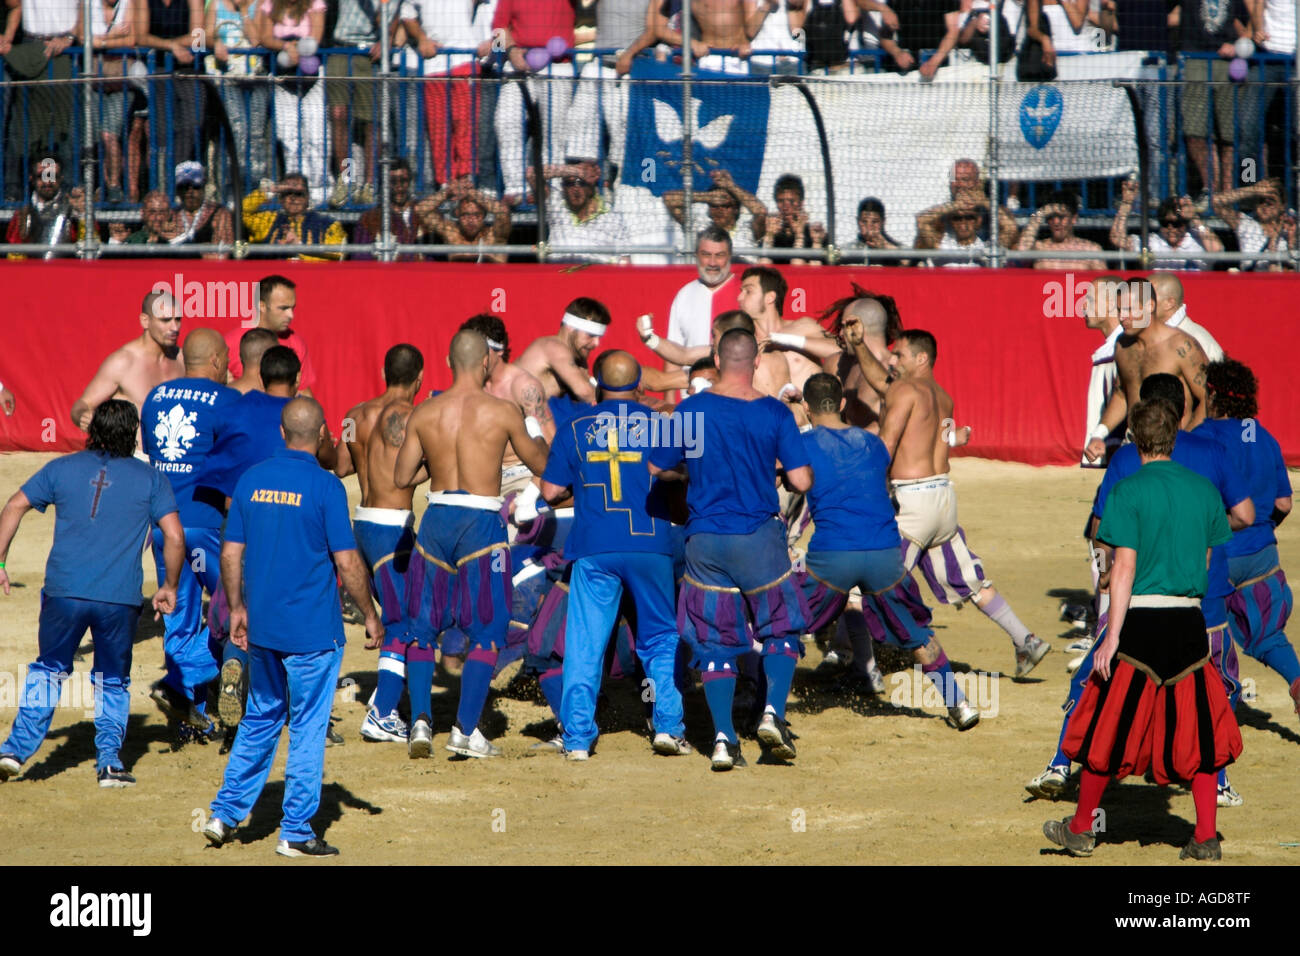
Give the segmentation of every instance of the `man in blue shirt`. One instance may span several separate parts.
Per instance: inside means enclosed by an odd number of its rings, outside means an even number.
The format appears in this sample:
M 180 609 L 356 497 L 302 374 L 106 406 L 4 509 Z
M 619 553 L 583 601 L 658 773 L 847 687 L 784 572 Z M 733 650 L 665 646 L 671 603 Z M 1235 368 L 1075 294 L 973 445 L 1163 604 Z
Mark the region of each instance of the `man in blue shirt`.
M 1300 661 L 1284 630 L 1293 604 L 1292 593 L 1280 566 L 1274 529 L 1291 512 L 1293 491 L 1277 440 L 1258 422 L 1257 381 L 1250 368 L 1239 362 L 1229 359 L 1210 364 L 1207 371 L 1208 418 L 1195 432 L 1207 432 L 1218 439 L 1232 459 L 1238 462 L 1246 479 L 1255 511 L 1254 524 L 1236 531 L 1225 548 L 1228 577 L 1232 590 L 1227 599 L 1227 623 L 1232 638 L 1249 654 L 1280 674 L 1288 684 L 1290 696 L 1300 714 Z M 1234 710 L 1241 691 L 1238 684 L 1230 697 Z
M 337 477 L 320 468 L 313 454 L 325 432 L 323 410 L 314 399 L 299 397 L 285 404 L 281 424 L 285 448 L 245 472 L 234 489 L 221 557 L 222 582 L 229 603 L 231 640 L 248 654 L 251 666 L 248 704 L 231 751 L 221 789 L 211 805 L 212 815 L 202 833 L 214 845 L 220 847 L 252 809 L 265 784 L 287 719 L 290 739 L 278 854 L 291 857 L 335 855 L 338 851 L 314 835 L 309 823 L 319 804 L 328 721 L 344 644 L 343 622 L 336 589 L 335 568 L 365 616 L 368 649 L 378 649 L 385 632 L 371 602 L 369 581 L 353 537 L 344 488 Z
M 839 378 L 821 372 L 808 378 L 802 392 L 812 426 L 801 438 L 817 481 L 807 494 L 815 528 L 806 557 L 807 573 L 800 578 L 810 617 L 808 629 L 814 632 L 835 620 L 843 611 L 853 587 L 862 590 L 864 616 L 872 638 L 907 649 L 937 687 L 949 711 L 950 724 L 963 731 L 979 722 L 979 714 L 967 701 L 954 676 L 949 660 L 930 628 L 931 613 L 922 600 L 916 583 L 903 566 L 899 533 L 888 489 L 889 454 L 879 437 L 843 422 L 844 394 Z
M 652 482 L 645 458 L 663 419 L 631 398 L 641 380 L 641 367 L 628 353 L 617 351 L 604 356 L 599 366 L 596 405 L 570 419 L 556 435 L 542 478 L 542 495 L 553 502 L 573 491 L 575 519 L 565 545 L 566 556 L 573 560 L 570 579 L 560 716 L 568 759 L 586 760 L 598 733 L 594 714 L 605 652 L 625 588 L 636 607 L 636 647 L 653 690 L 654 751 L 668 756 L 693 752 L 683 737 L 683 704 L 673 678 L 678 635 L 675 617 L 673 564 L 667 505 L 658 482 Z
M 119 756 L 127 726 L 133 640 L 140 609 L 142 578 L 140 547 L 151 525 L 159 525 L 163 531 L 166 575 L 151 601 L 156 611 L 168 615 L 175 609 L 177 584 L 184 555 L 184 536 L 172 489 L 163 475 L 134 458 L 139 417 L 133 403 L 112 398 L 96 406 L 89 424 L 86 450 L 50 461 L 11 497 L 0 516 L 0 586 L 7 595 L 11 586 L 5 568 L 8 550 L 23 515 L 33 507 L 43 513 L 51 503 L 57 508 L 54 541 L 46 566 L 39 623 L 39 658 L 29 666 L 22 702 L 9 737 L 0 748 L 0 782 L 16 774 L 43 742 L 82 636 L 89 627 L 96 651 L 92 676 L 96 689 L 95 717 L 98 783 L 105 788 L 134 785 Z
M 169 719 L 179 722 L 182 742 L 192 736 L 194 729 L 206 733 L 213 724 L 205 712 L 208 687 L 219 671 L 202 610 L 203 591 L 213 596 L 219 589 L 220 529 L 225 515 L 209 501 L 195 501 L 195 479 L 213 444 L 213 426 L 222 409 L 239 399 L 237 391 L 226 386 L 228 350 L 220 334 L 210 329 L 197 329 L 188 335 L 182 348 L 187 375 L 154 388 L 142 404 L 142 444 L 155 469 L 166 476 L 177 499 L 178 513 L 184 529 L 186 556 L 179 580 L 176 611 L 166 618 L 164 645 L 166 676 L 152 686 L 150 696 Z M 155 528 L 152 545 L 159 583 L 166 577 L 162 531 Z
M 763 670 L 767 683 L 767 702 L 758 730 L 759 739 L 777 759 L 791 760 L 796 754 L 785 719 L 785 705 L 802 646 L 799 639 L 806 627 L 807 612 L 792 572 L 775 482 L 779 461 L 790 489 L 806 493 L 814 478 L 790 408 L 754 389 L 753 379 L 760 357 L 754 334 L 735 328 L 722 336 L 717 347 L 719 382 L 711 390 L 689 397 L 676 408 L 668 424 L 670 441 L 662 442 L 650 455 L 650 473 L 683 479 L 689 472 L 686 566 L 677 604 L 683 638 L 692 646 L 716 732 L 712 769 L 722 772 L 744 764 L 732 719 L 737 657 L 761 642 Z
M 1197 432 L 1177 431 L 1171 459 L 1209 480 L 1219 492 L 1232 529 L 1248 527 L 1255 518 L 1245 479 L 1220 444 Z M 1223 632 L 1227 624 L 1225 598 L 1232 591 L 1227 578 L 1227 564 L 1222 545 L 1212 548 L 1207 590 L 1201 605 L 1212 656 L 1227 686 L 1238 686 L 1235 657 L 1226 662 L 1222 652 Z M 1066 702 L 1057 750 L 1047 768 L 1025 786 L 1036 797 L 1056 799 L 1063 795 L 1069 781 L 1070 760 L 1063 750 L 1067 725 L 1093 670 L 1093 653 L 1085 654 L 1073 678 Z M 1139 471 L 1141 460 L 1136 444 L 1129 443 L 1115 450 L 1094 499 L 1089 525 L 1090 539 L 1095 537 L 1110 493 L 1121 480 Z M 1156 373 L 1144 379 L 1139 390 L 1142 402 L 1159 398 L 1169 402 L 1181 418 L 1185 407 L 1185 394 L 1182 381 L 1175 375 Z M 1220 805 L 1234 805 L 1225 770 L 1219 777 Z M 1100 614 L 1095 633 L 1099 644 L 1109 629 L 1108 612 Z M 1101 587 L 1105 589 L 1110 559 L 1110 551 L 1097 541 L 1104 562 Z

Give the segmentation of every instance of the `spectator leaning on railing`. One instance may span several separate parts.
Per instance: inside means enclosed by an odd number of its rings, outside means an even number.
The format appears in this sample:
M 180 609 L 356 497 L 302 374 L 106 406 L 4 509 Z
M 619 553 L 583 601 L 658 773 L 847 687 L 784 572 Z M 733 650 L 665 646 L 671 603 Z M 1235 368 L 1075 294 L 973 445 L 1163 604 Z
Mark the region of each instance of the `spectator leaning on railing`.
M 315 75 L 290 77 L 275 85 L 273 97 L 276 133 L 285 153 L 286 164 L 292 169 L 304 173 L 318 202 L 326 195 L 324 89 L 317 79 L 319 67 Z M 263 0 L 258 7 L 256 24 L 260 45 L 276 53 L 284 52 L 289 65 L 280 72 L 300 66 L 299 43 L 309 38 L 319 46 L 324 34 L 325 0 Z
M 810 0 L 756 0 L 753 13 L 747 18 L 746 27 L 754 51 L 784 51 L 787 55 L 761 55 L 751 58 L 750 71 L 756 74 L 774 73 L 783 74 L 797 74 L 799 70 L 799 58 L 791 54 L 804 52 L 804 25 Z
M 1229 80 L 1229 61 L 1236 56 L 1234 45 L 1239 36 L 1247 34 L 1251 16 L 1245 0 L 1219 0 L 1215 4 L 1197 0 L 1180 0 L 1181 52 L 1188 53 L 1215 54 L 1212 58 L 1188 58 L 1183 61 L 1182 120 L 1188 155 L 1200 177 L 1203 193 L 1213 187 L 1214 192 L 1233 189 L 1237 168 L 1234 161 L 1234 132 L 1238 127 L 1244 132 L 1259 121 L 1253 113 L 1259 98 L 1251 95 L 1234 96 Z M 1217 180 L 1212 176 L 1211 139 L 1217 146 Z M 1213 99 L 1213 135 L 1210 131 L 1210 103 Z
M 776 214 L 767 217 L 764 232 L 759 241 L 760 248 L 793 249 L 822 249 L 827 237 L 825 227 L 820 223 L 809 223 L 809 217 L 804 207 L 805 189 L 800 177 L 789 173 L 779 176 L 774 185 L 774 198 L 777 209 Z M 786 260 L 792 265 L 809 264 L 810 260 L 799 258 Z M 811 264 L 821 265 L 821 260 L 811 260 Z
M 895 14 L 899 23 L 891 36 L 881 35 L 881 46 L 891 57 L 898 70 L 905 73 L 917 68 L 923 81 L 932 80 L 939 67 L 943 65 L 949 52 L 958 44 L 961 0 L 902 0 Z M 922 62 L 921 58 L 929 49 L 935 52 Z
M 337 0 L 338 13 L 329 46 L 350 48 L 350 52 L 330 55 L 326 60 L 326 101 L 329 115 L 331 144 L 331 170 L 336 178 L 329 204 L 340 207 L 351 199 L 362 204 L 373 204 L 376 191 L 377 128 L 380 123 L 378 108 L 379 91 L 376 85 L 367 80 L 375 75 L 374 64 L 381 56 L 380 28 L 375 0 Z M 364 156 L 364 172 L 361 176 L 350 166 L 351 150 L 351 127 L 359 127 Z M 395 31 L 400 23 L 395 16 L 391 27 Z M 348 77 L 364 77 L 360 82 L 348 81 Z
M 1102 251 L 1098 243 L 1074 235 L 1074 227 L 1077 220 L 1078 200 L 1074 195 L 1063 191 L 1057 191 L 1050 194 L 1045 202 L 1029 219 L 1020 237 L 1018 249 L 1022 251 L 1028 250 L 1084 253 Z M 1077 258 L 1037 259 L 1032 262 L 1033 268 L 1071 270 L 1103 270 L 1106 264 L 1101 259 Z M 1037 238 L 1045 221 L 1050 236 L 1042 240 Z
M 205 200 L 206 174 L 201 164 L 192 160 L 176 165 L 175 182 L 180 205 L 174 214 L 175 237 L 172 242 L 179 245 L 217 243 L 231 246 L 234 241 L 233 218 L 229 210 L 215 201 Z M 227 255 L 218 253 L 204 253 L 202 257 L 209 259 L 225 259 Z
M 477 138 L 478 88 L 469 78 L 478 74 L 476 56 L 464 53 L 446 54 L 443 49 L 474 49 L 477 45 L 473 3 L 448 3 L 443 0 L 403 0 L 400 13 L 410 41 L 421 59 L 423 71 L 428 79 L 420 85 L 433 164 L 433 178 L 442 185 L 474 173 Z M 408 50 L 408 66 L 415 66 Z
M 448 185 L 432 196 L 420 201 L 416 206 L 417 216 L 424 230 L 446 244 L 481 248 L 476 252 L 454 253 L 448 256 L 449 261 L 491 262 L 506 263 L 508 256 L 503 253 L 486 254 L 480 250 L 483 245 L 502 245 L 508 242 L 511 226 L 511 216 L 508 208 L 485 192 L 473 189 L 467 178 Z M 454 200 L 455 219 L 444 217 L 438 210 L 448 198 Z M 489 214 L 492 218 L 491 226 L 486 225 Z
M 391 208 L 390 225 L 393 241 L 399 244 L 416 244 L 422 232 L 421 219 L 412 194 L 412 174 L 409 161 L 402 156 L 392 160 L 389 173 Z M 354 229 L 352 240 L 354 247 L 364 247 L 374 243 L 381 233 L 382 225 L 382 209 L 377 206 L 366 211 L 359 219 Z M 369 260 L 374 258 L 373 253 L 368 251 L 351 252 L 352 259 Z M 396 261 L 420 261 L 424 256 L 408 253 L 401 253 Z
M 978 165 L 971 159 L 959 159 L 954 164 L 949 185 L 951 201 L 928 208 L 917 214 L 916 221 L 917 233 L 916 248 L 940 248 L 939 243 L 944 234 L 943 218 L 955 212 L 974 209 L 987 214 L 989 204 L 987 185 L 981 178 Z M 998 206 L 999 243 L 1005 248 L 1014 247 L 1020 230 L 1011 212 L 1003 206 Z M 989 235 L 983 219 L 976 236 L 983 242 Z
M 104 151 L 104 165 L 105 199 L 111 203 L 123 203 L 125 196 L 122 186 L 123 167 L 121 146 L 128 105 L 134 94 L 123 78 L 127 70 L 126 58 L 106 56 L 101 53 L 96 56 L 95 72 L 98 76 L 118 78 L 92 88 L 92 117 Z M 134 6 L 144 0 L 94 0 L 92 7 L 91 44 L 95 51 L 108 51 L 134 46 Z M 131 162 L 134 169 L 138 159 Z
M 196 159 L 199 155 L 198 137 L 203 121 L 203 89 L 196 79 L 179 79 L 186 75 L 193 77 L 196 67 L 192 47 L 204 28 L 203 0 L 141 0 L 135 8 L 136 22 L 135 39 L 137 44 L 154 49 L 172 58 L 175 77 L 161 89 L 166 91 L 173 111 L 174 127 L 168 129 L 161 125 L 153 130 L 154 141 L 161 145 L 170 139 L 176 160 Z M 166 123 L 167 113 L 166 109 L 157 111 L 158 124 Z
M 742 207 L 752 215 L 750 226 L 753 239 L 756 243 L 765 235 L 767 228 L 768 212 L 765 206 L 751 193 L 740 187 L 726 170 L 714 169 L 710 174 L 714 189 L 693 193 L 694 202 L 705 202 L 708 207 L 708 216 L 712 224 L 724 230 L 734 241 Z M 685 193 L 681 190 L 671 190 L 663 194 L 663 201 L 670 214 L 679 225 L 684 225 Z
M 259 181 L 269 173 L 269 123 L 270 86 L 250 78 L 265 75 L 264 57 L 251 55 L 231 55 L 229 50 L 256 47 L 258 34 L 255 28 L 255 10 L 258 0 L 207 0 L 205 15 L 205 32 L 213 51 L 205 60 L 207 74 L 217 78 L 215 84 L 229 122 L 245 176 L 252 182 Z
M 1223 243 L 1199 218 L 1192 200 L 1185 196 L 1180 199 L 1172 197 L 1162 200 L 1157 209 L 1159 231 L 1150 235 L 1148 240 L 1151 251 L 1158 256 L 1174 252 L 1195 253 L 1200 251 L 1223 252 Z M 1126 235 L 1127 219 L 1139 191 L 1139 183 L 1127 179 L 1121 186 L 1121 197 L 1110 231 L 1110 240 L 1115 249 L 1140 252 L 1140 238 L 1136 235 Z M 1156 269 L 1207 270 L 1212 267 L 1206 260 L 1176 258 L 1156 258 L 1151 267 Z
M 602 134 L 608 134 L 608 146 L 604 153 L 606 179 L 612 182 L 617 181 L 619 168 L 623 162 L 627 128 L 629 87 L 626 81 L 619 79 L 619 57 L 606 55 L 592 58 L 583 68 L 570 105 L 567 155 L 599 161 L 602 157 L 601 144 Z M 596 6 L 596 49 L 625 51 L 636 47 L 650 7 L 649 0 L 599 0 Z
M 267 184 L 249 194 L 243 201 L 243 220 L 250 240 L 256 243 L 273 244 L 292 244 L 341 246 L 347 240 L 342 226 L 332 218 L 310 209 L 310 199 L 307 180 L 301 173 L 290 173 L 277 185 Z M 307 255 L 294 256 L 305 260 L 341 259 L 341 253 L 323 253 L 319 256 Z M 272 195 L 277 196 L 281 207 L 278 211 L 263 209 Z
M 10 11 L 6 27 L 5 71 L 8 77 L 15 80 L 54 79 L 54 84 L 27 87 L 11 92 L 11 114 L 25 116 L 25 122 L 8 122 L 6 136 L 6 182 L 19 183 L 18 163 L 35 149 L 49 147 L 58 160 L 72 160 L 74 145 L 70 140 L 74 110 L 74 87 L 65 81 L 72 79 L 72 58 L 63 54 L 82 32 L 82 3 L 78 0 L 21 0 L 19 21 L 13 15 L 13 0 L 7 0 Z M 14 43 L 19 22 L 22 27 L 23 43 Z
M 599 168 L 595 163 L 579 162 L 559 166 L 547 165 L 542 172 L 547 180 L 560 179 L 562 189 L 558 191 L 543 183 L 542 190 L 545 197 L 549 244 L 553 261 L 565 261 L 602 263 L 631 261 L 626 254 L 613 253 L 605 255 L 590 251 L 630 244 L 630 233 L 621 214 L 611 209 L 599 190 L 600 176 Z M 527 173 L 530 185 L 534 179 L 533 168 L 528 168 Z M 589 250 L 581 252 L 565 252 L 577 248 Z
M 1282 184 L 1281 179 L 1270 179 L 1263 182 L 1216 194 L 1213 203 L 1214 212 L 1235 232 L 1239 250 L 1243 253 L 1287 251 L 1296 247 L 1297 222 L 1292 215 L 1283 213 Z M 1248 259 L 1241 262 L 1239 268 L 1243 271 L 1283 271 L 1287 267 L 1283 263 Z M 1243 202 L 1253 204 L 1254 216 L 1242 212 L 1238 207 Z
M 904 247 L 885 232 L 885 206 L 879 198 L 868 197 L 859 202 L 857 219 L 858 237 L 846 247 L 851 250 L 896 250 Z M 909 260 L 889 260 L 884 264 L 905 266 L 911 264 Z

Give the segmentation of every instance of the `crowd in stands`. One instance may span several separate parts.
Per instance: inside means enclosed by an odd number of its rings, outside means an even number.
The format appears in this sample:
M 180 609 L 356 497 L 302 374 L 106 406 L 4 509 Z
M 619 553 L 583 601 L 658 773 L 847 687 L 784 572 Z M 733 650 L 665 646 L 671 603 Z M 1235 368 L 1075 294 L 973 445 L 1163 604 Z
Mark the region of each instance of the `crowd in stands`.
M 91 24 L 83 23 L 81 0 L 4 0 L 0 50 L 8 80 L 71 79 L 80 65 L 67 51 L 89 40 L 102 81 L 92 111 L 99 150 L 97 208 L 139 210 L 139 229 L 114 216 L 100 228 L 104 243 L 230 243 L 235 237 L 233 202 L 242 201 L 243 236 L 253 244 L 370 245 L 380 233 L 379 164 L 381 21 L 374 0 L 94 0 Z M 629 244 L 630 231 L 613 195 L 627 124 L 627 74 L 638 56 L 668 57 L 683 44 L 681 0 L 401 0 L 389 33 L 393 70 L 423 78 L 394 87 L 391 230 L 400 244 L 466 245 L 455 261 L 501 261 L 481 246 L 535 241 L 513 210 L 545 202 L 552 259 L 622 261 L 617 253 L 565 252 L 566 247 Z M 1207 13 L 1200 4 L 1095 0 L 714 0 L 696 3 L 691 45 L 699 69 L 735 73 L 841 72 L 865 55 L 882 68 L 929 79 L 963 49 L 980 61 L 990 56 L 992 16 L 998 16 L 997 58 L 1017 58 L 1020 79 L 1052 79 L 1061 54 L 1136 49 L 1204 55 L 1186 62 L 1181 108 L 1190 194 L 1161 202 L 1151 247 L 1213 252 L 1235 245 L 1241 251 L 1287 251 L 1296 245 L 1285 182 L 1265 178 L 1284 163 L 1261 134 L 1277 81 L 1289 79 L 1286 62 L 1255 55 L 1247 69 L 1248 94 L 1230 98 L 1205 92 L 1245 53 L 1295 55 L 1295 5 L 1288 0 L 1232 0 Z M 3 97 L 3 199 L 14 212 L 6 232 L 10 242 L 79 238 L 80 189 L 52 189 L 51 174 L 70 180 L 80 96 L 69 83 L 6 88 Z M 970 251 L 970 261 L 934 260 L 935 264 L 976 265 L 994 218 L 1002 249 L 1080 251 L 1076 266 L 1097 243 L 1074 234 L 1080 198 L 1059 191 L 1021 211 L 1015 191 L 992 213 L 975 164 L 958 162 L 950 199 L 917 215 L 915 249 Z M 712 222 L 732 234 L 746 214 L 736 245 L 783 250 L 825 250 L 827 230 L 804 210 L 803 169 L 778 178 L 770 206 L 716 168 L 694 193 Z M 213 113 L 224 114 L 244 187 L 234 199 L 211 182 Z M 885 204 L 869 196 L 859 204 L 856 251 L 899 249 L 885 230 Z M 524 88 L 540 108 L 545 178 L 539 196 L 524 141 Z M 1108 237 L 1112 249 L 1131 249 L 1135 186 L 1126 184 Z M 685 223 L 685 195 L 675 190 L 662 198 L 672 219 Z M 518 75 L 527 81 L 499 86 L 478 79 Z M 1238 172 L 1248 160 L 1263 172 L 1239 183 Z M 152 69 L 172 73 L 166 85 L 146 79 Z M 612 55 L 577 56 L 583 43 Z M 557 77 L 583 78 L 565 87 L 550 81 Z

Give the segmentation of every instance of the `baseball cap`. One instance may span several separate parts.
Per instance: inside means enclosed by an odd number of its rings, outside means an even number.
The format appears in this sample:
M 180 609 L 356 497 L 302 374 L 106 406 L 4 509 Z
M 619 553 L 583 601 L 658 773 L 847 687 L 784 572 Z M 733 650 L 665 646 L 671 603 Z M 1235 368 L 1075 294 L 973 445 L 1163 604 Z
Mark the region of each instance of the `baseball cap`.
M 206 178 L 202 164 L 195 161 L 185 161 L 175 166 L 175 182 L 177 187 L 188 185 L 204 185 Z

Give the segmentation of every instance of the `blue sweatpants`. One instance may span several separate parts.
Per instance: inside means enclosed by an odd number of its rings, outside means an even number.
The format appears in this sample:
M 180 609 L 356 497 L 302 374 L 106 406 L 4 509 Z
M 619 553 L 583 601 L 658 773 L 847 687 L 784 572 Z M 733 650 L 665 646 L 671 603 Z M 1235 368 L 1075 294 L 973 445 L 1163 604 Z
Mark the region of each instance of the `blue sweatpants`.
M 674 606 L 673 562 L 670 555 L 632 552 L 602 554 L 576 559 L 572 567 L 566 625 L 566 646 L 563 664 L 563 688 L 560 711 L 566 750 L 589 750 L 597 735 L 595 712 L 606 647 L 619 612 L 622 594 L 625 588 L 635 602 L 637 623 L 636 649 L 653 690 L 653 720 L 655 732 L 681 736 L 684 731 L 682 698 L 674 680 L 678 635 Z
M 221 530 L 217 528 L 184 528 L 185 554 L 178 580 L 176 607 L 172 614 L 165 617 L 164 652 L 166 674 L 163 681 L 188 700 L 197 702 L 201 710 L 206 705 L 206 686 L 216 679 L 219 669 L 217 658 L 220 651 L 212 640 L 202 609 L 203 592 L 213 595 L 220 589 Z M 152 531 L 152 548 L 159 586 L 166 579 L 162 530 L 156 527 Z
M 119 754 L 125 735 L 129 710 L 129 693 L 133 640 L 139 613 L 139 606 L 44 595 L 42 591 L 38 633 L 38 659 L 29 666 L 20 707 L 9 737 L 0 749 L 24 762 L 34 754 L 48 733 L 63 682 L 72 671 L 74 655 L 88 627 L 95 647 L 92 680 L 96 691 L 95 714 L 97 769 L 122 766 Z
M 328 721 L 343 653 L 342 644 L 332 650 L 293 654 L 249 645 L 250 672 L 247 708 L 230 753 L 222 786 L 211 805 L 212 814 L 233 828 L 249 814 L 266 783 L 287 718 L 289 737 L 280 838 L 292 842 L 306 841 L 315 836 L 309 823 L 319 807 Z

